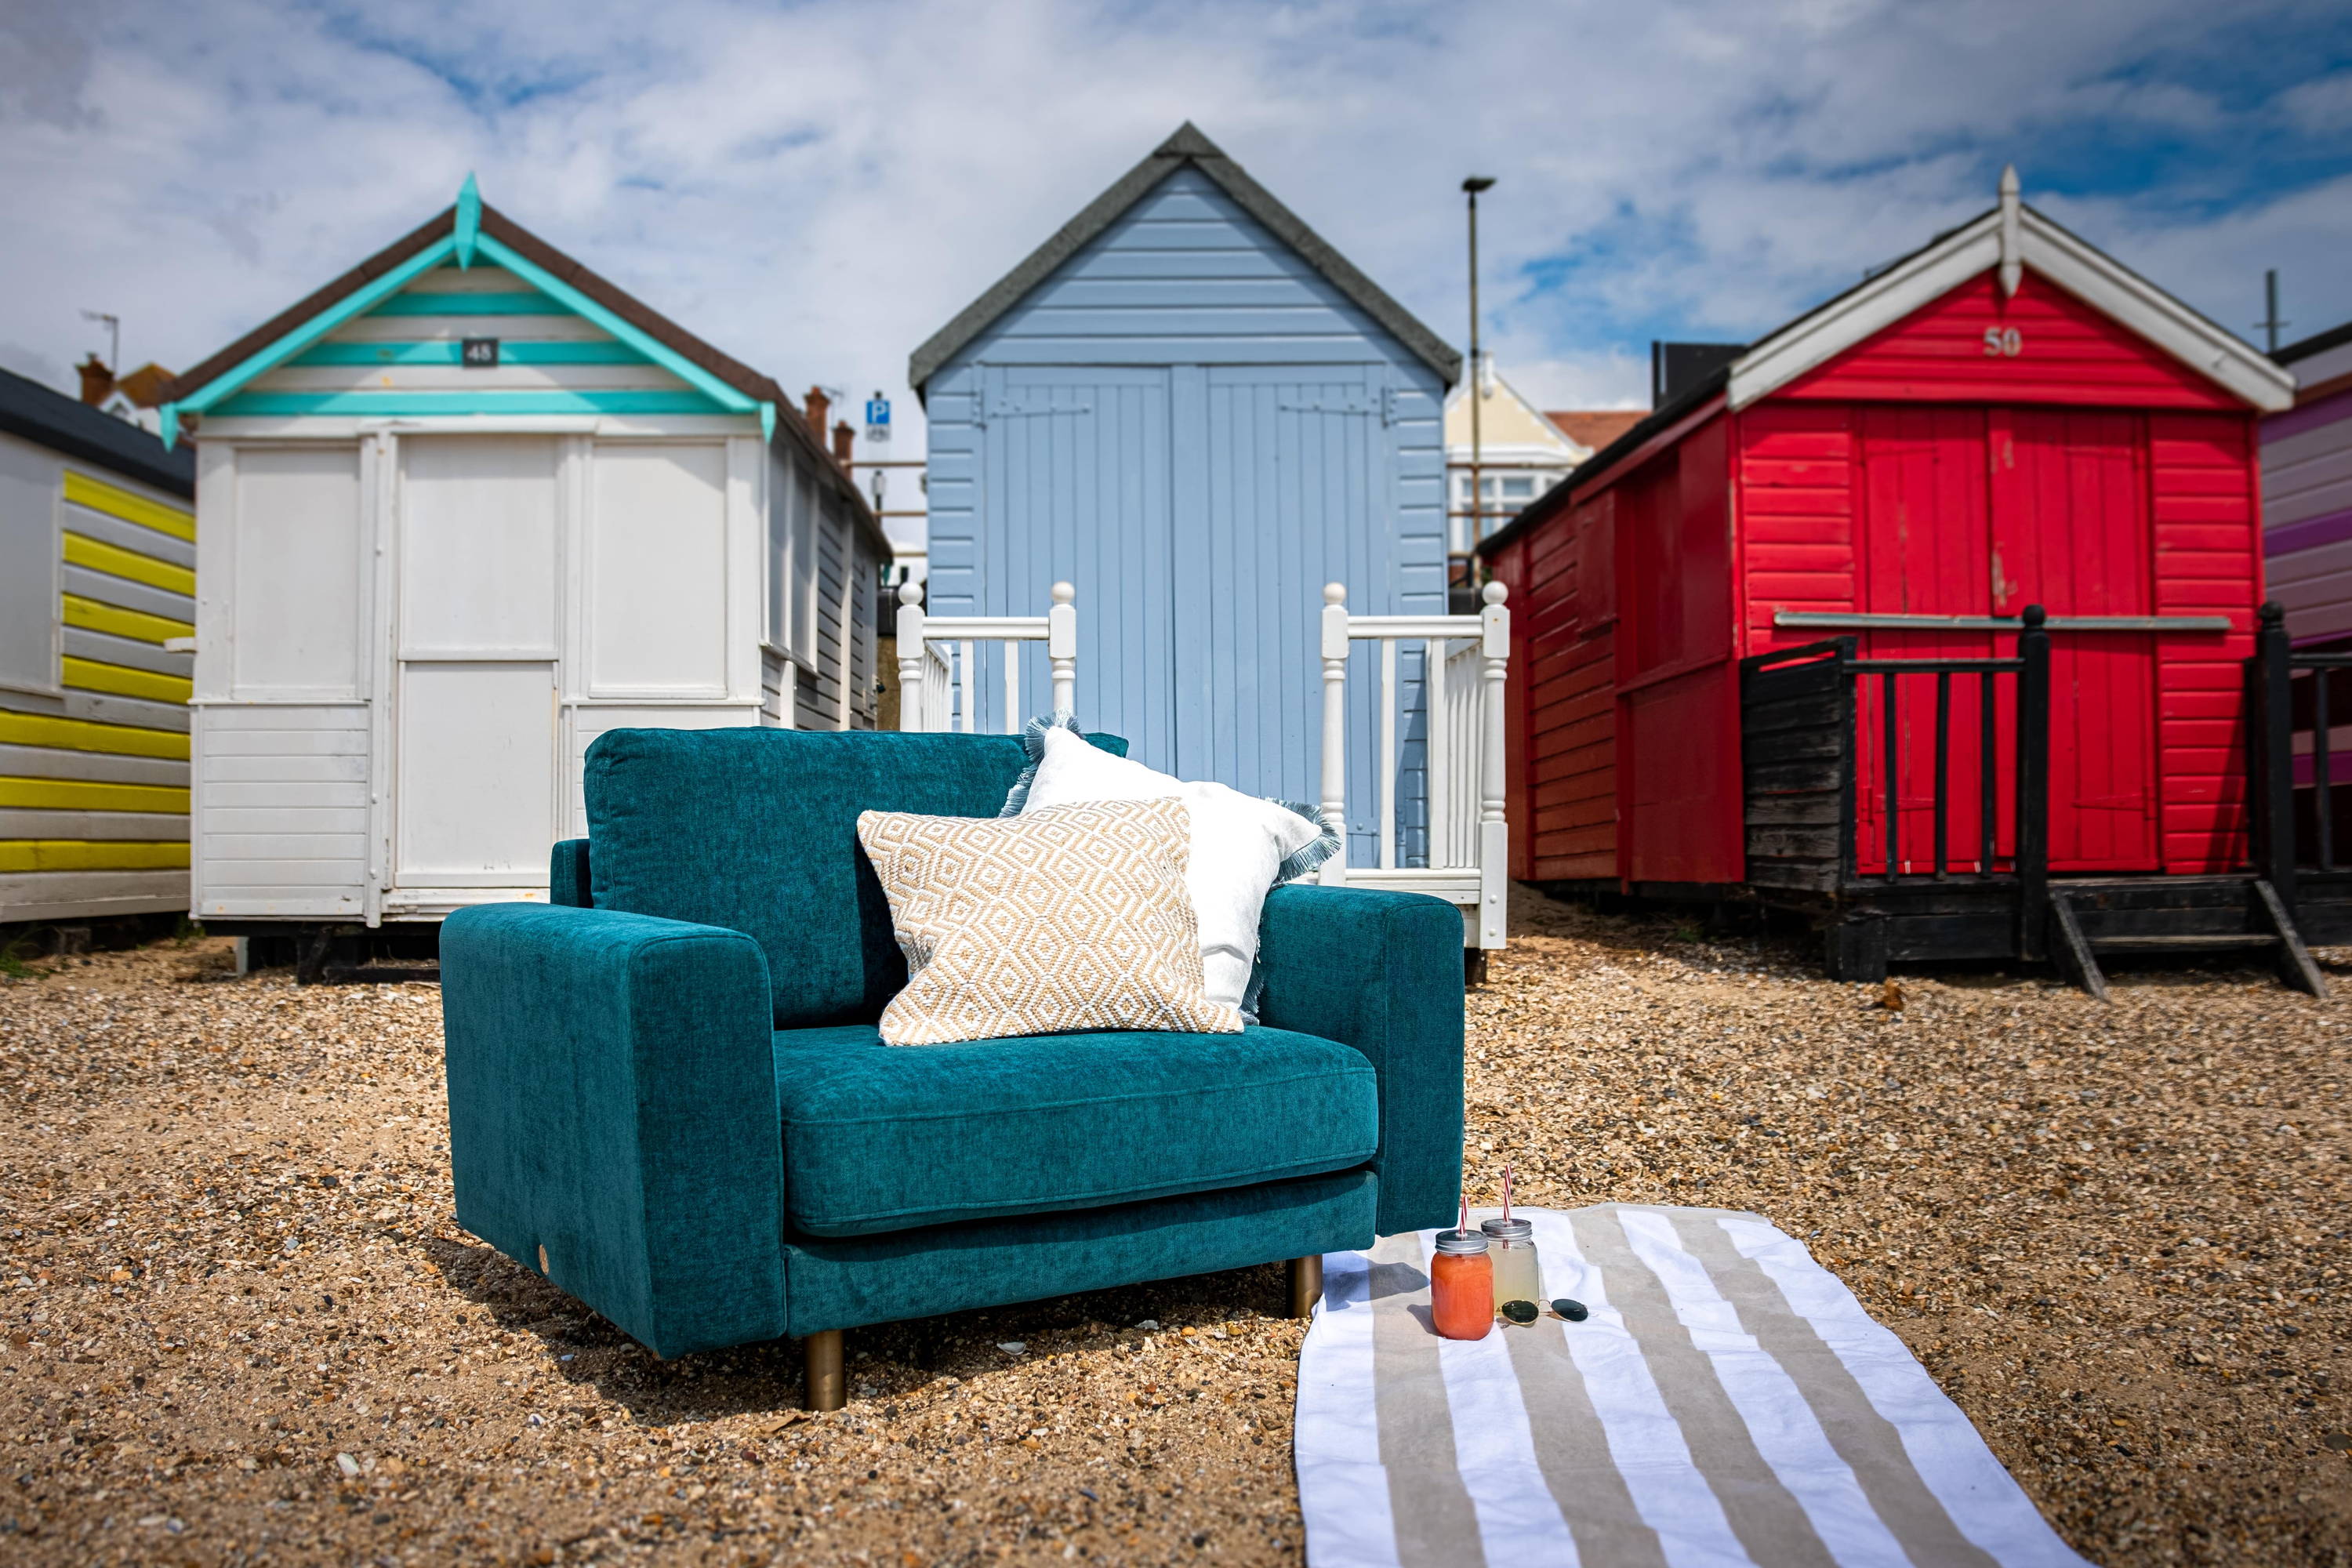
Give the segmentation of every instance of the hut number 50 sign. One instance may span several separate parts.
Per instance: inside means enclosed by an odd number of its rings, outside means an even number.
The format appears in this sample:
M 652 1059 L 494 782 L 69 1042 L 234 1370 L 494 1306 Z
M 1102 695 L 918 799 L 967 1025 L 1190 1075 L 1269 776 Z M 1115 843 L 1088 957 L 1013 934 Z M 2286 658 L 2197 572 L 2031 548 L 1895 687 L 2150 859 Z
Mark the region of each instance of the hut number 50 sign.
M 1983 351 L 1986 357 L 2017 357 L 2021 353 L 2022 342 L 2021 333 L 2018 329 L 1988 327 L 1982 333 Z

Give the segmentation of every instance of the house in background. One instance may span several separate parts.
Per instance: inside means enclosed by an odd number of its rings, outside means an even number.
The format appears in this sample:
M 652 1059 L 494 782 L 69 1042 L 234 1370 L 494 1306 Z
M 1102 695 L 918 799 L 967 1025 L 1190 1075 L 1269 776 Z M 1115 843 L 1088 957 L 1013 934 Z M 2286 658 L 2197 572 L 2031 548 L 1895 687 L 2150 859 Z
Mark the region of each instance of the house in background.
M 878 582 L 888 547 L 842 465 L 772 380 L 729 357 L 480 202 L 469 179 L 457 203 L 177 379 L 162 414 L 165 432 L 196 435 L 201 589 L 195 614 L 194 910 L 216 931 L 271 937 L 298 925 L 431 921 L 468 903 L 546 897 L 550 844 L 585 832 L 581 759 L 594 736 L 614 727 L 871 727 Z
M 2042 957 L 2040 933 L 2068 918 L 2027 873 L 2107 879 L 2101 907 L 2146 899 L 2144 932 L 2275 942 L 2249 873 L 2246 675 L 2263 591 L 2256 423 L 2291 405 L 2290 378 L 2264 356 L 2021 202 L 2010 174 L 1996 207 L 1751 344 L 1728 352 L 1480 548 L 1511 593 L 1517 686 L 1509 731 L 1514 875 L 1538 881 L 1665 897 L 1777 900 L 1822 921 L 1833 971 L 1863 977 L 1892 957 Z M 2050 615 L 2045 837 L 2022 837 L 2021 670 L 2012 666 L 2029 605 Z M 1964 661 L 1907 675 L 1870 660 Z
M 1449 495 L 1449 552 L 1466 556 L 1479 540 L 1505 526 L 1516 514 L 1643 416 L 1643 409 L 1542 412 L 1497 372 L 1490 354 L 1477 375 L 1456 386 L 1446 399 L 1444 429 Z M 1474 379 L 1479 399 L 1476 460 L 1484 504 L 1473 507 L 1474 447 L 1470 397 Z
M 2352 642 L 2352 322 L 2280 349 L 2273 356 L 2295 379 L 2294 406 L 2266 417 L 2261 427 L 2264 537 L 2271 595 L 2285 608 L 2288 635 L 2298 647 L 2336 647 Z
M 1610 409 L 1574 411 L 1550 410 L 1545 416 L 1568 438 L 1578 453 L 1576 460 L 1580 464 L 1611 445 L 1641 420 L 1648 410 L 1613 408 Z
M 1444 613 L 1446 555 L 1443 401 L 1460 358 L 1191 124 L 1184 125 L 912 354 L 909 374 L 929 412 L 929 610 L 942 615 L 1043 615 L 1049 584 L 1072 582 L 1079 617 L 1080 719 L 1129 737 L 1139 760 L 1258 794 L 1316 799 L 1321 588 L 1339 581 L 1356 614 Z M 1362 780 L 1349 798 L 1372 800 L 1371 703 L 1379 683 L 1368 668 L 1356 680 Z M 1001 729 L 1001 675 L 982 672 L 981 730 Z M 1042 713 L 1050 700 L 1043 664 L 1023 671 L 1022 709 Z
M 188 908 L 189 697 L 196 553 L 193 460 L 133 425 L 16 374 L 0 371 L 0 923 L 181 911 Z
M 1464 379 L 1446 398 L 1444 432 L 1446 450 L 1449 556 L 1465 559 L 1479 540 L 1500 528 L 1537 496 L 1547 490 L 1591 452 L 1580 448 L 1497 372 L 1489 354 L 1473 375 Z M 1484 501 L 1473 507 L 1473 394 L 1478 404 L 1477 479 Z

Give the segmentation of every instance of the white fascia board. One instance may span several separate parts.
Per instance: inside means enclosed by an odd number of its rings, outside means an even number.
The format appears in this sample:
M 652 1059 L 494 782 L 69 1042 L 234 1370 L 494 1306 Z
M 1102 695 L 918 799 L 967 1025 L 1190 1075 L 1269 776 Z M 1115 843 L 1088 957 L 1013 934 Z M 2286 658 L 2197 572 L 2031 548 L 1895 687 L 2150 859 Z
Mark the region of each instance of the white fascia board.
M 2023 265 L 2264 412 L 2274 412 L 2293 405 L 2294 378 L 2289 373 L 2149 283 L 2028 208 L 2020 214 Z M 1728 405 L 1738 410 L 1788 384 L 2000 263 L 2000 213 L 1997 209 L 1832 305 L 1764 341 L 1733 365 L 1727 384 Z
M 1970 278 L 1995 268 L 2000 262 L 1999 213 L 1995 210 L 1837 301 L 1767 339 L 1733 363 L 1727 389 L 1728 407 L 1738 411 L 1799 378 L 1948 293 Z
M 2161 290 L 2029 209 L 2023 215 L 2023 257 L 2028 267 L 2264 412 L 2276 412 L 2293 405 L 2295 380 L 2291 373 Z

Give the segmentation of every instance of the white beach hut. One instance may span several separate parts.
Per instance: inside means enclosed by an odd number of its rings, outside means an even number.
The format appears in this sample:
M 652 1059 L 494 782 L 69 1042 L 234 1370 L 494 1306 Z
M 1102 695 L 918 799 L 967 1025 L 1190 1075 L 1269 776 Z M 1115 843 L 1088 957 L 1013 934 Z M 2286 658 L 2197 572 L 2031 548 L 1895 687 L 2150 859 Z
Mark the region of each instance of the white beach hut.
M 252 935 L 436 920 L 464 904 L 545 897 L 550 841 L 584 832 L 581 758 L 597 733 L 624 726 L 870 728 L 874 715 L 876 614 L 888 544 L 843 468 L 771 381 L 703 342 L 479 202 L 470 179 L 455 205 L 178 379 L 163 412 L 165 435 L 196 437 L 199 563 L 194 698 L 194 910 L 211 929 Z

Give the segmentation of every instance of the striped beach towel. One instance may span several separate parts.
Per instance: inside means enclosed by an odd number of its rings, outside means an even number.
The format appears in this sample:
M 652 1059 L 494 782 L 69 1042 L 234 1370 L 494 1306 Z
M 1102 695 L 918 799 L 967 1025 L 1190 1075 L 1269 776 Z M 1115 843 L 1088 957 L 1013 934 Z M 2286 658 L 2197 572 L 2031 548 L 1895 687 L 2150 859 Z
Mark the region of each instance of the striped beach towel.
M 1991 1568 L 2081 1564 L 1906 1348 L 1796 1242 L 1752 1213 L 1606 1204 L 1568 1212 L 1530 1210 L 1549 1299 L 1570 1297 L 1590 1308 L 1587 1321 L 1500 1324 L 1482 1342 L 1440 1341 L 1430 1329 L 1427 1269 L 1434 1232 L 1384 1237 L 1370 1251 L 1327 1255 L 1325 1295 L 1306 1341 L 1299 1372 L 1296 1452 L 1310 1568 L 1670 1568 L 1747 1564 L 1760 1568 Z

